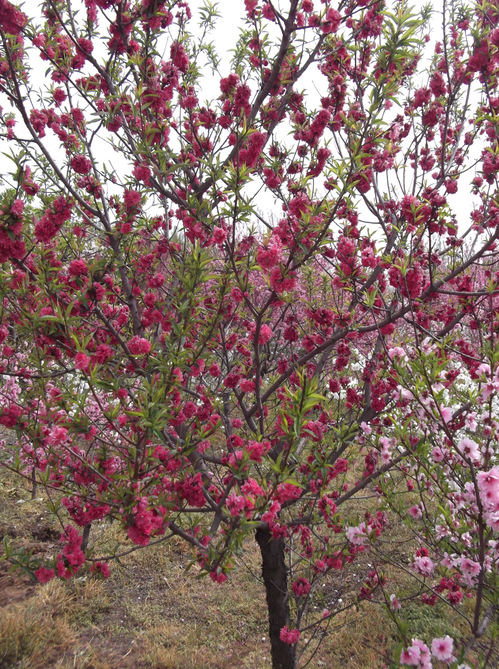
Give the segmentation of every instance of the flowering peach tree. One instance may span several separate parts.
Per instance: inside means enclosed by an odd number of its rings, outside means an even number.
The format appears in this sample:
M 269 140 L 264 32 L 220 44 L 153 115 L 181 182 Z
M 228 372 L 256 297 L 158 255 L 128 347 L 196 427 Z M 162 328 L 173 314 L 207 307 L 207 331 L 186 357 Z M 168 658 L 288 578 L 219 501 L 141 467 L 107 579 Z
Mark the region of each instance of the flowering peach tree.
M 338 607 L 313 614 L 319 584 L 369 551 L 375 565 L 359 588 L 358 599 L 381 601 L 401 633 L 394 659 L 407 666 L 461 665 L 496 614 L 499 513 L 498 423 L 499 359 L 498 175 L 499 171 L 499 10 L 486 0 L 475 5 L 452 1 L 418 13 L 402 2 L 358 0 L 246 0 L 232 60 L 222 59 L 210 39 L 218 17 L 215 5 L 179 1 L 47 0 L 31 19 L 8 0 L 0 0 L 0 127 L 6 168 L 0 199 L 0 424 L 18 435 L 15 448 L 3 446 L 3 465 L 43 488 L 62 529 L 61 546 L 51 562 L 15 555 L 6 543 L 5 557 L 32 570 L 40 583 L 89 571 L 107 577 L 114 554 L 99 555 L 91 531 L 107 520 L 122 524 L 124 540 L 137 549 L 177 536 L 189 543 L 203 572 L 222 584 L 237 554 L 255 537 L 261 553 L 274 668 L 292 668 L 310 656 Z M 460 645 L 449 635 L 425 640 L 413 638 L 402 617 L 404 605 L 379 566 L 391 562 L 378 539 L 397 519 L 407 526 L 416 547 L 406 570 L 414 576 L 424 605 L 445 601 L 468 622 L 469 639 Z M 377 497 L 367 510 L 360 500 L 369 492 Z M 461 606 L 466 597 L 474 603 L 472 616 Z M 209 93 L 210 73 L 215 73 L 217 91 Z

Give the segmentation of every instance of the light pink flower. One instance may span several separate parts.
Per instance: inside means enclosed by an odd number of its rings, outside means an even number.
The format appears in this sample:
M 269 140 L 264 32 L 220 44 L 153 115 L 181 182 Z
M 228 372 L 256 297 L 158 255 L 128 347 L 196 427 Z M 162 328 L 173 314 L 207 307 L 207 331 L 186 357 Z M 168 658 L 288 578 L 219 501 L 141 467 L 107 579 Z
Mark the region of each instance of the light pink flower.
M 459 442 L 458 447 L 460 453 L 466 458 L 470 460 L 473 464 L 478 465 L 481 463 L 482 459 L 478 444 L 471 439 L 465 437 Z
M 416 556 L 412 566 L 415 571 L 424 576 L 431 576 L 434 570 L 435 566 L 431 559 L 426 556 Z
M 495 531 L 499 531 L 499 509 L 493 511 L 488 511 L 485 515 L 485 520 L 491 529 Z
M 431 667 L 431 659 L 430 650 L 426 644 L 422 641 L 416 638 L 412 638 L 413 646 L 419 648 L 420 652 L 420 662 L 421 666 L 425 667 L 426 666 Z
M 366 543 L 367 539 L 366 526 L 365 522 L 363 522 L 357 527 L 349 527 L 346 532 L 346 537 L 352 544 L 357 545 L 362 545 Z
M 400 347 L 393 347 L 388 350 L 388 354 L 391 360 L 395 360 L 404 366 L 407 361 L 407 355 L 404 349 Z
M 440 411 L 443 419 L 447 424 L 452 418 L 452 409 L 448 407 L 440 407 Z
M 360 425 L 360 426 L 362 430 L 365 435 L 369 435 L 372 433 L 372 429 L 369 424 L 367 424 L 364 420 Z
M 433 639 L 431 646 L 431 650 L 434 657 L 441 661 L 449 664 L 454 661 L 453 652 L 453 639 L 447 635 L 442 638 L 437 638 Z
M 482 471 L 477 474 L 477 478 L 481 501 L 487 511 L 494 511 L 496 506 L 499 504 L 499 467 L 495 466 L 486 472 Z
M 391 594 L 390 596 L 390 600 L 391 606 L 393 609 L 397 610 L 401 608 L 401 605 L 395 594 Z
M 422 512 L 421 505 L 417 505 L 412 507 L 408 510 L 408 512 L 414 519 L 418 519 L 422 517 Z
M 471 412 L 466 416 L 465 423 L 466 427 L 473 432 L 475 432 L 477 427 L 476 414 L 477 416 L 476 412 Z
M 437 446 L 432 450 L 433 459 L 435 463 L 442 462 L 444 459 L 444 454 L 442 450 L 439 446 Z
M 480 364 L 476 371 L 477 376 L 482 376 L 482 375 L 486 377 L 490 375 L 491 370 L 490 365 L 486 363 L 481 363 L 483 364 Z
M 484 385 L 481 395 L 481 399 L 486 400 L 490 395 L 498 390 L 499 390 L 499 383 L 497 382 L 489 382 Z
M 480 564 L 468 558 L 462 558 L 460 564 L 460 568 L 463 573 L 469 574 L 473 576 L 477 576 L 481 570 Z
M 420 649 L 417 646 L 413 645 L 403 650 L 399 661 L 403 664 L 411 666 L 419 666 L 420 663 L 421 653 Z

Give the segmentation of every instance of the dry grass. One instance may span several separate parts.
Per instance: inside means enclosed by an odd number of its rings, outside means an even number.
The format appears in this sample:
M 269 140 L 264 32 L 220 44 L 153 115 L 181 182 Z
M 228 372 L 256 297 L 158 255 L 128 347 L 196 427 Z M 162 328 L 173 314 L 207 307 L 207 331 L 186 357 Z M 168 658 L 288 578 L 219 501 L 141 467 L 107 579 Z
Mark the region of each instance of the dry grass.
M 69 584 L 53 581 L 45 586 L 37 588 L 36 593 L 23 601 L 4 607 L 0 619 L 0 668 L 5 669 L 16 666 L 22 669 L 35 669 L 48 667 L 85 669 L 92 667 L 96 669 L 107 669 L 110 665 L 100 660 L 90 645 L 80 638 L 77 629 L 81 623 L 80 612 L 85 620 L 100 608 L 107 610 L 107 596 L 104 592 L 101 583 L 95 582 Z

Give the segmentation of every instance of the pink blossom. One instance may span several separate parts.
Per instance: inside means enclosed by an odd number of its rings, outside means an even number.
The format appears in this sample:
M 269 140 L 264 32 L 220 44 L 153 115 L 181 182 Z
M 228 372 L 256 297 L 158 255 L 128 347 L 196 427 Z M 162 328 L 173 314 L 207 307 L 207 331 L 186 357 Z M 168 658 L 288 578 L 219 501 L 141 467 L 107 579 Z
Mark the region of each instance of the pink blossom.
M 141 202 L 141 196 L 139 192 L 132 189 L 128 189 L 130 190 L 125 190 L 124 195 L 124 202 L 126 209 L 135 209 Z
M 453 650 L 453 639 L 447 635 L 442 638 L 437 638 L 433 639 L 431 646 L 431 650 L 434 657 L 443 662 L 449 664 L 454 661 Z
M 211 376 L 215 378 L 220 376 L 221 375 L 221 371 L 219 365 L 216 363 L 212 363 L 208 371 Z
M 400 661 L 403 665 L 404 664 L 411 666 L 418 666 L 420 663 L 420 657 L 421 653 L 419 648 L 413 645 L 403 650 L 401 654 Z
M 422 641 L 416 638 L 412 639 L 413 646 L 419 648 L 420 652 L 420 661 L 422 669 L 431 669 L 431 661 L 430 650 L 426 644 Z
M 366 528 L 366 523 L 362 522 L 359 526 L 355 527 L 349 527 L 346 532 L 346 537 L 352 544 L 357 545 L 361 545 L 365 544 L 368 538 Z
M 277 488 L 275 495 L 275 497 L 281 505 L 288 501 L 294 500 L 299 498 L 303 490 L 300 487 L 290 483 L 281 483 Z
M 412 638 L 412 645 L 403 651 L 401 655 L 400 662 L 407 665 L 419 667 L 422 669 L 431 669 L 431 662 L 430 651 L 428 647 L 425 643 L 418 639 Z
M 281 509 L 281 505 L 278 501 L 274 501 L 270 506 L 269 510 L 261 516 L 261 521 L 271 524 L 274 522 L 275 517 L 280 510 Z
M 264 269 L 272 269 L 276 264 L 282 260 L 282 243 L 278 237 L 273 237 L 266 248 L 260 247 L 257 253 L 257 263 Z
M 50 444 L 54 446 L 58 446 L 66 441 L 68 435 L 68 431 L 66 428 L 59 426 L 55 426 L 49 434 L 48 439 Z
M 12 204 L 10 208 L 10 214 L 18 218 L 22 215 L 24 208 L 24 203 L 23 201 L 19 199 L 15 199 Z
M 261 487 L 255 480 L 250 477 L 249 476 L 247 480 L 241 487 L 241 491 L 246 495 L 260 496 L 264 496 L 264 491 Z
M 435 463 L 442 462 L 444 459 L 444 454 L 442 450 L 439 446 L 435 446 L 432 452 L 433 459 Z
M 388 354 L 391 360 L 395 360 L 404 366 L 407 361 L 407 355 L 404 349 L 400 347 L 394 347 L 389 349 L 388 350 Z
M 6 33 L 13 35 L 19 35 L 22 29 L 26 24 L 28 20 L 27 16 L 16 7 L 6 0 L 0 0 L 0 29 Z
M 183 73 L 187 72 L 189 65 L 189 59 L 187 54 L 183 46 L 180 42 L 174 42 L 170 48 L 170 56 L 172 60 L 174 65 Z
M 391 594 L 390 597 L 390 603 L 392 608 L 396 610 L 400 609 L 401 607 L 401 605 L 395 594 Z
M 68 274 L 75 277 L 80 276 L 86 276 L 88 273 L 88 269 L 87 265 L 85 261 L 81 259 L 74 259 L 70 264 L 68 268 Z
M 475 465 L 480 465 L 482 458 L 478 445 L 476 442 L 469 438 L 465 437 L 460 441 L 458 445 L 458 449 L 462 456 L 470 460 Z
M 44 567 L 42 567 L 34 572 L 38 582 L 43 584 L 48 582 L 55 577 L 55 570 Z
M 360 426 L 364 435 L 369 435 L 372 433 L 372 429 L 369 424 L 368 424 L 364 421 L 362 422 L 361 422 Z
M 127 529 L 127 534 L 129 538 L 134 544 L 143 546 L 147 546 L 149 543 L 149 536 L 145 534 L 138 528 L 134 526 L 128 526 Z
M 300 632 L 298 629 L 294 629 L 290 630 L 288 626 L 284 626 L 280 632 L 280 638 L 284 643 L 293 644 L 297 643 L 300 637 Z
M 477 577 L 481 570 L 481 567 L 479 563 L 472 560 L 468 558 L 462 558 L 459 565 L 461 572 L 465 575 L 469 577 L 468 581 L 473 581 Z
M 106 580 L 110 575 L 110 569 L 107 563 L 99 562 L 94 563 L 90 568 L 90 573 L 95 574 L 99 574 Z
M 112 358 L 114 354 L 112 349 L 106 344 L 99 344 L 95 352 L 95 359 L 99 364 L 103 364 Z
M 78 352 L 75 357 L 75 368 L 80 370 L 85 371 L 89 368 L 90 359 L 86 354 L 82 352 Z
M 440 407 L 440 411 L 442 416 L 442 418 L 447 424 L 452 418 L 452 409 L 448 407 Z
M 408 510 L 409 514 L 415 519 L 418 519 L 422 517 L 422 510 L 420 506 L 421 505 L 417 505 L 412 507 Z
M 151 171 L 147 165 L 136 164 L 133 170 L 133 174 L 137 180 L 142 181 L 147 184 L 151 175 Z
M 45 243 L 50 242 L 55 236 L 64 223 L 69 220 L 73 203 L 63 196 L 59 196 L 53 201 L 40 220 L 36 221 L 35 226 L 35 235 L 38 241 Z
M 491 371 L 490 365 L 486 363 L 483 363 L 478 366 L 476 370 L 476 374 L 479 376 L 484 376 L 486 377 L 490 375 Z
M 84 175 L 89 173 L 92 168 L 92 164 L 91 160 L 87 157 L 82 155 L 77 155 L 72 158 L 71 162 L 71 166 L 76 173 Z
M 496 511 L 491 510 L 486 512 L 484 516 L 486 522 L 493 531 L 499 531 L 499 507 Z
M 227 238 L 228 236 L 228 231 L 223 228 L 215 226 L 213 232 L 212 239 L 213 243 L 219 245 L 223 243 Z
M 497 505 L 499 505 L 499 466 L 494 466 L 488 472 L 482 471 L 477 474 L 477 480 L 480 494 L 480 498 L 486 510 L 493 511 Z
M 435 566 L 431 559 L 427 556 L 416 556 L 412 566 L 415 571 L 424 576 L 431 576 L 434 570 Z
M 493 393 L 496 393 L 499 389 L 499 382 L 495 381 L 497 382 L 487 382 L 483 387 L 481 394 L 481 400 L 485 400 L 490 397 Z
M 224 583 L 227 579 L 227 575 L 223 573 L 220 569 L 218 569 L 215 571 L 210 572 L 210 576 L 211 580 L 215 582 L 220 584 Z
M 151 346 L 150 342 L 146 339 L 136 336 L 135 336 L 129 341 L 128 346 L 129 350 L 132 355 L 140 355 L 149 353 Z
M 239 150 L 239 159 L 241 164 L 246 164 L 246 166 L 252 168 L 256 165 L 264 147 L 267 137 L 267 136 L 259 131 L 255 131 L 249 136 L 244 149 Z M 237 105 L 237 101 L 236 99 L 235 105 Z
M 243 392 L 252 392 L 254 391 L 256 387 L 255 382 L 249 379 L 243 379 L 239 382 L 239 386 Z
M 272 337 L 273 336 L 273 332 L 271 328 L 267 325 L 265 324 L 261 326 L 258 341 L 259 344 L 262 345 L 266 344 Z
M 310 582 L 304 577 L 300 577 L 295 581 L 293 582 L 292 587 L 293 591 L 296 596 L 301 597 L 306 596 L 309 592 L 311 588 Z
M 465 423 L 466 426 L 470 431 L 475 432 L 477 427 L 477 423 L 476 419 L 477 413 L 475 412 L 471 412 L 466 416 Z
M 286 276 L 282 275 L 281 266 L 275 266 L 271 271 L 269 279 L 271 287 L 276 293 L 281 294 L 287 291 L 290 291 L 294 289 L 296 285 L 296 278 L 294 272 L 288 272 Z
M 246 445 L 245 449 L 249 454 L 250 459 L 256 462 L 261 462 L 263 457 L 270 447 L 270 443 L 266 441 L 264 442 L 251 441 Z
M 227 498 L 226 505 L 229 510 L 231 516 L 236 517 L 240 515 L 248 506 L 248 504 L 252 505 L 246 497 L 242 495 L 238 495 L 235 493 L 231 493 Z
M 339 12 L 335 9 L 328 9 L 325 19 L 321 25 L 321 28 L 324 33 L 332 33 L 337 31 L 340 25 L 341 21 L 341 16 Z

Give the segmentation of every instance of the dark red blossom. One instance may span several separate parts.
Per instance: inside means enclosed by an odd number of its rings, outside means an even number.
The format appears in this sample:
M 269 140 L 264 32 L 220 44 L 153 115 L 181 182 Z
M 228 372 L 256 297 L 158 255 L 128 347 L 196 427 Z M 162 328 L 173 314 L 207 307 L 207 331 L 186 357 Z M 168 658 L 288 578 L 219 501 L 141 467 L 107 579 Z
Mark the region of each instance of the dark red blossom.
M 170 56 L 173 63 L 179 70 L 183 73 L 187 72 L 189 65 L 189 59 L 182 44 L 178 42 L 175 43 L 170 46 Z
M 73 157 L 71 161 L 71 165 L 74 171 L 78 173 L 83 175 L 87 174 L 91 171 L 92 167 L 92 163 L 90 159 L 83 155 L 78 155 Z
M 337 31 L 340 25 L 341 21 L 341 16 L 339 12 L 335 9 L 332 8 L 327 10 L 325 18 L 321 24 L 321 30 L 325 33 L 332 33 Z
M 72 201 L 61 195 L 53 201 L 40 220 L 35 223 L 35 235 L 38 240 L 46 243 L 52 240 L 63 225 L 70 217 L 73 204 Z
M 245 148 L 239 151 L 239 159 L 240 163 L 244 164 L 248 167 L 253 167 L 256 165 L 266 141 L 266 135 L 258 131 L 254 131 L 250 136 L 245 145 Z
M 0 0 L 0 29 L 8 34 L 15 35 L 19 35 L 22 29 L 26 24 L 28 20 L 26 15 L 16 7 L 6 0 Z
M 133 355 L 142 355 L 147 354 L 151 350 L 151 346 L 150 342 L 146 339 L 142 338 L 138 336 L 134 336 L 128 343 L 128 347 L 130 351 Z

